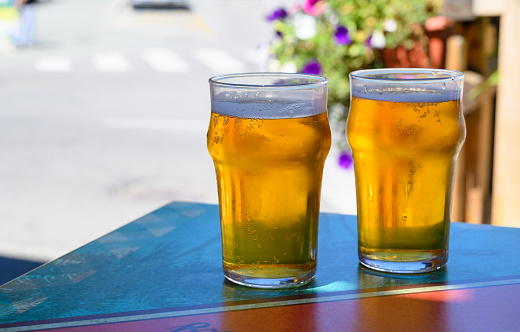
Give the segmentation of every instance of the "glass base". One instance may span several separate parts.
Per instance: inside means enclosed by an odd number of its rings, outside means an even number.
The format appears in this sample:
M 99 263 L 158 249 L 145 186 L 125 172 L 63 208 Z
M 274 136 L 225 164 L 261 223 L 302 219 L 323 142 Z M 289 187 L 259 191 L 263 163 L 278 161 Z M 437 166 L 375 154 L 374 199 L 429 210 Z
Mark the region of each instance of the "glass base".
M 437 255 L 425 255 L 428 256 L 418 260 L 384 260 L 372 257 L 375 255 L 364 255 L 360 251 L 358 255 L 361 264 L 366 267 L 379 271 L 384 272 L 408 274 L 429 272 L 437 270 L 445 266 L 448 259 L 448 251 Z
M 272 278 L 261 278 L 241 275 L 228 271 L 224 270 L 224 274 L 226 278 L 232 282 L 240 285 L 245 286 L 256 288 L 271 289 L 288 288 L 301 286 L 308 283 L 313 279 L 315 274 L 315 270 L 309 271 L 308 273 L 294 277 Z

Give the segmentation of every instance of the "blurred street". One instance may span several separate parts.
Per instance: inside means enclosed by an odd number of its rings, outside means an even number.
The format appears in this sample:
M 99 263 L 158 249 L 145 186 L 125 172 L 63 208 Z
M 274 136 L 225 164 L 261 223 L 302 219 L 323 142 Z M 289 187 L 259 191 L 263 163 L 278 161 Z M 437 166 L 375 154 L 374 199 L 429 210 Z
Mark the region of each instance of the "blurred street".
M 128 0 L 49 0 L 36 3 L 36 31 L 34 44 L 17 50 L 4 48 L 0 53 L 0 256 L 45 261 L 58 257 L 173 200 L 217 203 L 215 172 L 206 147 L 206 134 L 210 111 L 208 78 L 217 74 L 265 70 L 265 45 L 272 36 L 272 28 L 264 18 L 280 1 L 242 0 L 192 0 L 190 10 L 134 10 Z M 353 172 L 338 167 L 338 149 L 334 146 L 327 161 L 322 192 L 322 211 L 355 214 L 355 204 Z

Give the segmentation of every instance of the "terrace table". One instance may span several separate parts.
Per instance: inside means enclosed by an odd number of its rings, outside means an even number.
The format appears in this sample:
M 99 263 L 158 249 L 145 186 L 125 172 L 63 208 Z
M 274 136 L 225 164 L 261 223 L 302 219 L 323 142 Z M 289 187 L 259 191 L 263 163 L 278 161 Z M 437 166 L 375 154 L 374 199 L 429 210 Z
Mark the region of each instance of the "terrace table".
M 322 213 L 320 218 L 318 268 L 315 280 L 302 288 L 279 290 L 259 290 L 236 285 L 226 280 L 222 273 L 218 206 L 197 203 L 173 202 L 18 278 L 0 287 L 0 331 L 192 331 L 487 331 L 512 331 L 520 328 L 520 229 L 459 223 L 452 223 L 450 257 L 447 267 L 431 273 L 412 275 L 398 275 L 375 272 L 359 266 L 357 255 L 356 216 Z

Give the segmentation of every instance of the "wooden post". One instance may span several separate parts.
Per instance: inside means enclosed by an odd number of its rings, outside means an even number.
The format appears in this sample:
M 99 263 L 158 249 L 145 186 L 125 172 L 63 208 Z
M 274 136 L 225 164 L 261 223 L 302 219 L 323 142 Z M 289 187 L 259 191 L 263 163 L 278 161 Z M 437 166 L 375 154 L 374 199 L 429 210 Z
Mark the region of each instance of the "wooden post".
M 492 86 L 475 99 L 468 103 L 477 108 L 476 112 L 465 120 L 469 122 L 467 141 L 470 149 L 466 171 L 466 202 L 465 221 L 469 223 L 490 223 L 491 176 L 493 133 L 493 124 L 496 89 Z M 494 69 L 490 69 L 490 56 L 496 49 L 496 43 L 497 35 L 495 27 L 488 18 L 481 18 L 479 22 L 478 30 L 480 35 L 479 42 L 481 49 L 478 64 L 479 71 L 482 75 L 468 72 L 465 79 L 465 85 L 476 87 L 483 83 L 484 77 L 488 77 Z M 465 94 L 472 91 L 465 90 Z
M 466 207 L 466 174 L 465 170 L 466 162 L 466 149 L 463 145 L 459 154 L 457 162 L 456 169 L 453 193 L 453 200 L 451 216 L 451 220 L 456 221 L 466 221 L 465 211 Z M 445 68 L 451 70 L 462 71 L 466 70 L 467 64 L 467 44 L 465 38 L 459 35 L 453 35 L 448 37 L 446 43 L 446 53 Z
M 492 202 L 491 222 L 495 225 L 520 227 L 520 101 L 520 19 L 520 0 L 474 0 L 473 7 L 475 14 L 481 16 L 500 16 L 499 42 L 498 55 L 499 84 L 497 88 L 497 102 L 495 120 L 495 139 L 494 146 Z

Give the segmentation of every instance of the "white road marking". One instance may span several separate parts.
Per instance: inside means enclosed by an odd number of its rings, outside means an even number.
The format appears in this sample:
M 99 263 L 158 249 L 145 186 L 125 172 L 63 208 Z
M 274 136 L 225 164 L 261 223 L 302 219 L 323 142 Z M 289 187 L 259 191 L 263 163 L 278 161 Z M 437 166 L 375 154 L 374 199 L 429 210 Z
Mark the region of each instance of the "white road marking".
M 114 117 L 104 118 L 103 125 L 105 128 L 116 129 L 127 129 L 150 130 L 160 130 L 183 131 L 206 131 L 209 125 L 208 121 L 189 119 L 146 118 L 132 118 Z
M 131 68 L 130 62 L 126 58 L 125 56 L 118 52 L 109 52 L 97 54 L 93 56 L 93 63 L 97 70 L 101 72 L 114 73 L 122 73 L 129 72 Z
M 194 49 L 193 56 L 206 67 L 216 74 L 247 71 L 248 65 L 245 61 L 234 56 L 223 50 L 215 48 Z M 173 51 L 165 48 L 150 48 L 142 50 L 141 54 L 144 59 L 155 71 L 163 73 L 186 73 L 190 72 L 191 68 L 190 64 Z M 119 52 L 114 51 L 110 52 L 99 53 L 92 56 L 92 63 L 98 72 L 107 73 L 126 73 L 131 71 L 132 65 L 125 55 Z M 64 73 L 72 71 L 72 62 L 67 56 L 54 56 L 52 57 L 44 57 L 37 59 L 34 64 L 35 70 L 41 72 L 49 72 Z M 264 56 L 260 50 L 246 50 L 243 55 L 246 60 L 259 67 L 262 66 Z
M 145 49 L 142 53 L 144 58 L 152 68 L 159 72 L 166 73 L 185 73 L 189 71 L 190 67 L 188 63 L 182 59 L 182 58 L 172 51 L 167 49 Z
M 209 48 L 203 49 L 198 49 L 194 51 L 194 55 L 196 59 L 202 63 L 211 70 L 217 73 L 241 72 L 245 71 L 247 67 L 244 62 L 228 53 L 224 51 L 219 49 Z
M 72 67 L 72 64 L 69 58 L 62 56 L 55 56 L 53 57 L 49 57 L 39 58 L 35 60 L 34 67 L 36 71 L 41 72 L 66 73 L 70 71 Z

